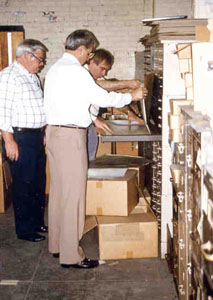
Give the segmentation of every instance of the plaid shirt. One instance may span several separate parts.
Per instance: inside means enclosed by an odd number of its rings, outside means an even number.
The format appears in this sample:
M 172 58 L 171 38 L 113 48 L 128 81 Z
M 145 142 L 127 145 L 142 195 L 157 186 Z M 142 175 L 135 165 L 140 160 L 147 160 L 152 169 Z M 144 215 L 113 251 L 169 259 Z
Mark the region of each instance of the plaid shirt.
M 43 101 L 43 94 L 40 82 L 37 75 L 29 73 L 21 64 L 15 61 L 11 65 L 0 72 L 0 129 L 9 132 L 13 132 L 12 127 L 33 128 L 40 128 L 46 125 L 46 117 L 44 112 Z

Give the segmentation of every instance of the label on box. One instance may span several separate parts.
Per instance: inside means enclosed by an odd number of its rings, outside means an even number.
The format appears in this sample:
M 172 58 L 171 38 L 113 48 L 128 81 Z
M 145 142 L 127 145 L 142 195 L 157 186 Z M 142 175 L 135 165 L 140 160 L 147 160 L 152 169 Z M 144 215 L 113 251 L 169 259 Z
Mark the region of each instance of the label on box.
M 102 182 L 100 181 L 99 180 L 96 184 L 96 188 L 102 188 Z

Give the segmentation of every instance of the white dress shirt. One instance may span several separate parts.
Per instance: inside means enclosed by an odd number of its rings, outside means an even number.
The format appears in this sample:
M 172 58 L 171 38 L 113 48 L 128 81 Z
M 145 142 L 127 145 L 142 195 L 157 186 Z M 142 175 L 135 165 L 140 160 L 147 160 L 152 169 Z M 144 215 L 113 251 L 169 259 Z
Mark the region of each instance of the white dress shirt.
M 54 125 L 66 125 L 71 124 L 83 127 L 88 127 L 92 122 L 93 117 L 92 116 L 91 105 L 96 105 L 100 107 L 122 107 L 129 104 L 132 100 L 131 94 L 129 93 L 125 94 L 112 92 L 108 92 L 96 84 L 89 72 L 84 68 L 74 56 L 68 53 L 64 53 L 62 57 L 51 67 L 46 76 L 44 92 L 44 103 L 47 120 L 47 124 Z
M 46 125 L 46 117 L 44 112 L 43 99 L 43 93 L 40 82 L 36 74 L 32 74 L 27 71 L 19 62 L 15 61 L 10 66 L 4 69 L 0 73 L 0 129 L 9 132 L 14 132 L 12 127 L 33 128 L 40 128 Z

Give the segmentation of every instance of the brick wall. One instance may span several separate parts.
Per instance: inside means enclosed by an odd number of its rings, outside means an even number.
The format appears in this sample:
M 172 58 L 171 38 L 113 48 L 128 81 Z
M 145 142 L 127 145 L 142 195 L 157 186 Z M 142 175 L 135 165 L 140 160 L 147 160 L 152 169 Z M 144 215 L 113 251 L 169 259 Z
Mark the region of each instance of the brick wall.
M 154 13 L 154 17 L 173 16 L 183 15 L 187 15 L 189 19 L 190 18 L 193 18 L 193 4 L 194 0 L 186 0 L 182 1 L 178 0 L 154 0 L 154 8 L 153 6 Z
M 213 1 L 209 0 L 207 1 L 199 0 L 194 0 L 194 16 L 197 18 L 207 18 L 212 19 L 213 17 Z
M 126 78 L 133 78 L 135 73 L 135 51 L 143 51 L 142 45 L 138 42 L 139 38 L 149 32 L 149 27 L 143 27 L 141 19 L 153 17 L 153 6 L 156 12 L 161 8 L 160 2 L 166 4 L 161 7 L 166 10 L 171 6 L 174 8 L 174 3 L 179 7 L 178 1 L 140 0 L 61 0 L 0 0 L 0 25 L 23 25 L 25 29 L 25 37 L 39 39 L 49 48 L 48 59 L 48 63 L 41 75 L 44 76 L 49 67 L 57 58 L 61 56 L 64 50 L 63 44 L 67 35 L 74 30 L 82 28 L 88 29 L 94 32 L 100 42 L 100 46 L 109 50 L 115 55 L 115 63 L 113 69 L 110 71 L 109 76 L 123 79 Z M 184 14 L 191 0 L 186 0 L 184 6 Z M 161 16 L 165 13 L 161 9 Z

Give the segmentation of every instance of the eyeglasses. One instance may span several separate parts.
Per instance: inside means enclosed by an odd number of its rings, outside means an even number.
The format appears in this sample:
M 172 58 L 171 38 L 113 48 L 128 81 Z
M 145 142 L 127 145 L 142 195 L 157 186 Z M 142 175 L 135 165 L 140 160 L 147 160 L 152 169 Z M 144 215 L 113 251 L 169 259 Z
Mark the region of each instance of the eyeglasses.
M 88 55 L 88 58 L 89 60 L 93 58 L 95 54 L 96 53 L 92 52 Z
M 88 59 L 89 60 L 94 57 L 95 54 L 93 49 L 91 52 L 91 48 L 87 48 L 85 45 L 84 48 L 86 50 Z
M 32 52 L 28 52 L 41 63 L 45 64 L 46 63 L 46 59 L 44 57 L 43 59 L 39 57 Z

